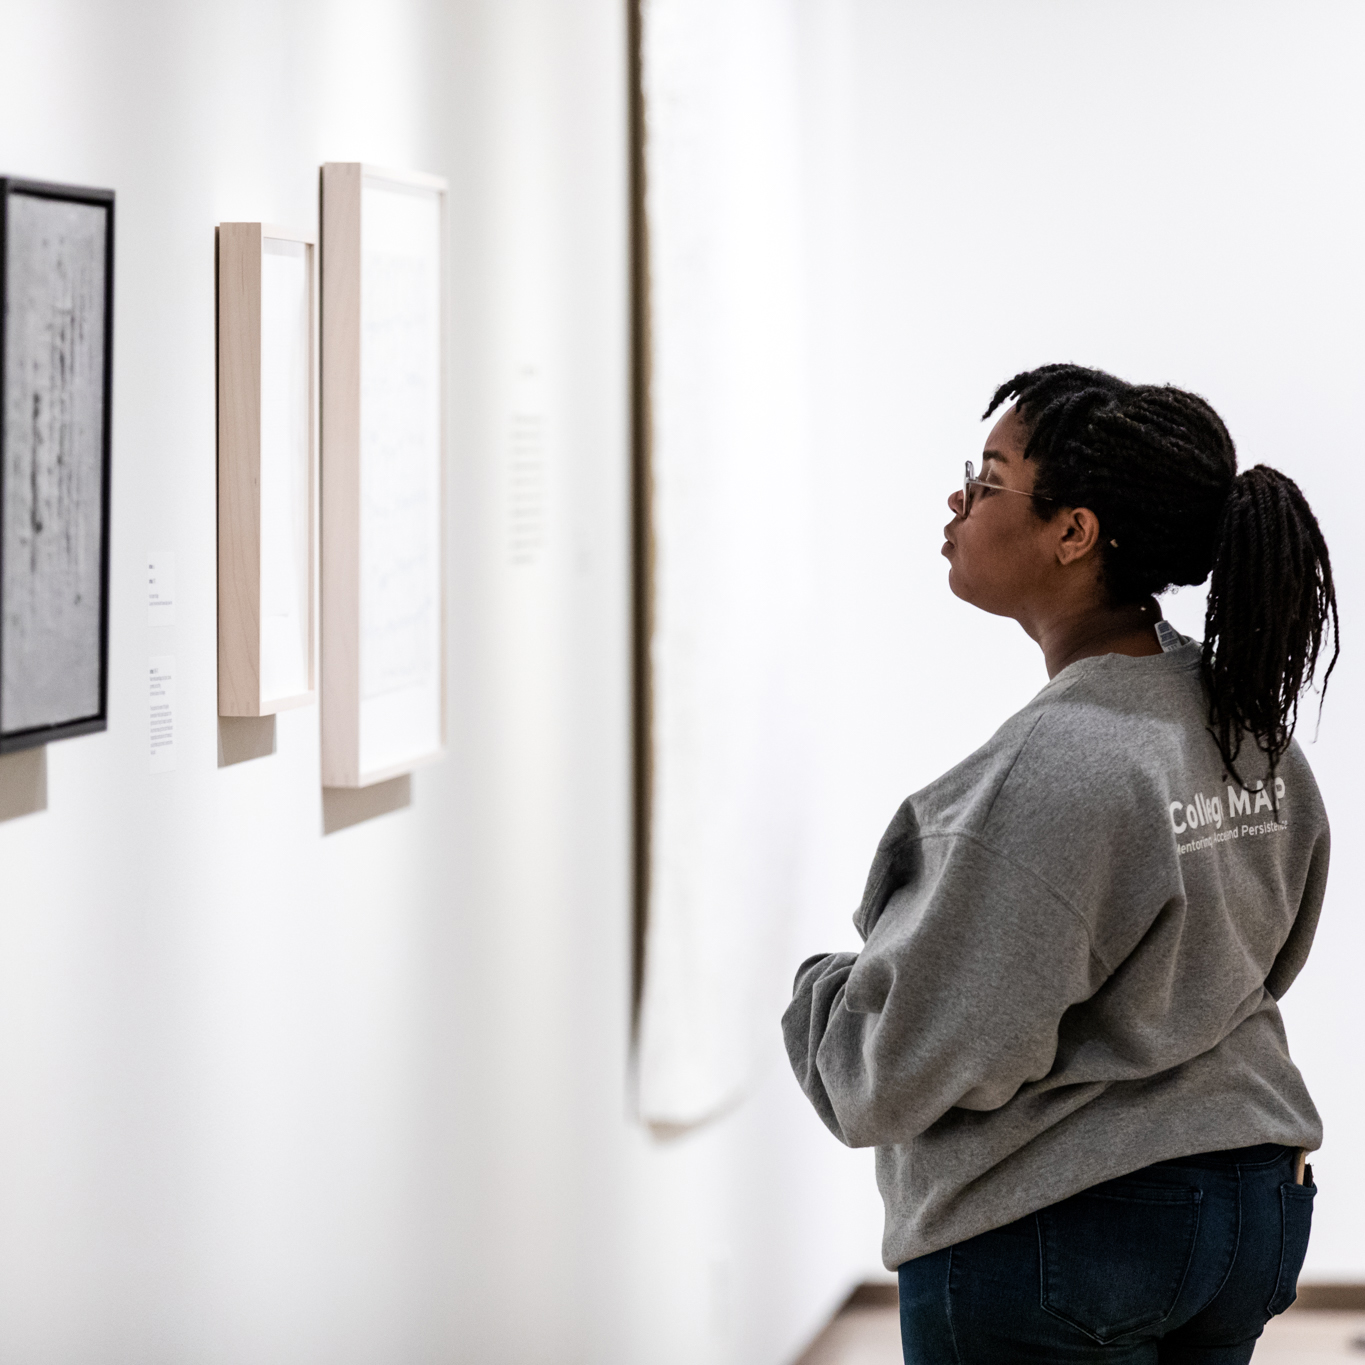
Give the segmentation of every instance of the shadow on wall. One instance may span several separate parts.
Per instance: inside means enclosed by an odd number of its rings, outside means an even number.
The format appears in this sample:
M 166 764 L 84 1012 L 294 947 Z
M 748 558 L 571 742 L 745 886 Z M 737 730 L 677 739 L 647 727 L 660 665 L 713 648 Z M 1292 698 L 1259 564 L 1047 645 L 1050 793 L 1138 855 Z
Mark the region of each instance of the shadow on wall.
M 367 820 L 411 806 L 411 775 L 403 775 L 386 781 L 360 788 L 323 788 L 322 801 L 324 834 L 331 834 Z
M 322 788 L 323 833 L 331 834 L 371 819 L 409 807 L 412 803 L 411 776 L 402 776 L 361 788 Z M 276 716 L 268 715 L 259 717 L 219 717 L 218 767 L 222 768 L 276 754 Z M 11 781 L 0 766 L 0 820 L 29 812 L 16 806 L 32 781 L 18 774 Z M 46 762 L 41 770 L 41 804 L 31 809 L 44 809 L 46 802 Z M 28 758 L 27 753 L 14 758 Z
M 222 768 L 257 758 L 273 755 L 276 751 L 276 718 L 273 714 L 257 717 L 220 716 L 218 724 L 218 767 Z
M 0 822 L 47 810 L 47 751 L 45 745 L 0 757 Z
M 33 815 L 48 808 L 48 749 L 43 745 L 34 749 L 23 749 L 18 753 L 6 753 L 0 760 L 0 820 L 16 820 L 21 815 Z

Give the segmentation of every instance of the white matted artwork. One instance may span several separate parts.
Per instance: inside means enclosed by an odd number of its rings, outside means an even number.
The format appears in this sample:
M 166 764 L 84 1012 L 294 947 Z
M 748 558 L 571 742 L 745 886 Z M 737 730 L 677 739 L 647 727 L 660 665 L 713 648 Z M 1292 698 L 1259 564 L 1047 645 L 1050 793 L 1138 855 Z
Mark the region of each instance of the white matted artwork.
M 787 5 L 733 6 L 722 0 L 644 0 L 640 12 L 637 94 L 645 126 L 636 128 L 638 252 L 648 248 L 647 262 L 637 261 L 636 589 L 637 593 L 637 886 L 643 966 L 639 989 L 637 1094 L 640 1118 L 665 1130 L 695 1126 L 729 1110 L 749 1092 L 765 1064 L 781 1063 L 778 1019 L 787 1000 L 805 848 L 810 730 L 805 724 L 804 609 L 809 598 L 810 456 L 807 428 L 800 122 L 794 21 Z
M 219 712 L 227 716 L 262 716 L 312 702 L 315 696 L 316 466 L 315 265 L 312 235 L 257 223 L 225 223 L 219 226 Z
M 361 787 L 393 777 L 440 756 L 444 745 L 443 472 L 443 282 L 445 182 L 435 177 L 380 169 L 355 163 L 327 163 L 323 168 L 323 299 L 322 322 L 323 504 L 322 761 L 324 786 Z

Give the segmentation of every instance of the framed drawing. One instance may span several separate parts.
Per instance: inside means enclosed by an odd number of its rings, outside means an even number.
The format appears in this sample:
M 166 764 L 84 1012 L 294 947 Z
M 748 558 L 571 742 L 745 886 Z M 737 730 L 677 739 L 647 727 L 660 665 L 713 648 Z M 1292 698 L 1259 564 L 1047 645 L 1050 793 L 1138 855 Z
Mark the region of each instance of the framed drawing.
M 801 136 L 787 92 L 799 86 L 788 9 L 770 5 L 740 26 L 727 22 L 727 0 L 634 0 L 630 7 L 632 227 L 636 954 L 636 1100 L 640 1119 L 674 1130 L 699 1125 L 732 1108 L 762 1074 L 771 1024 L 790 994 L 779 966 L 802 880 L 797 853 L 808 841 L 817 777 L 809 768 L 808 648 L 813 556 L 821 526 L 804 397 L 809 387 L 807 289 L 801 270 Z
M 107 728 L 107 706 L 111 361 L 112 355 L 114 196 L 111 192 L 0 177 L 0 753 Z
M 443 475 L 443 282 L 445 182 L 435 177 L 382 170 L 356 163 L 327 163 L 322 169 L 322 763 L 324 786 L 360 787 L 402 774 L 440 755 L 444 744 Z
M 310 235 L 257 223 L 223 223 L 218 228 L 218 405 L 219 713 L 226 716 L 262 716 L 312 702 L 315 696 L 316 421 L 314 240 Z

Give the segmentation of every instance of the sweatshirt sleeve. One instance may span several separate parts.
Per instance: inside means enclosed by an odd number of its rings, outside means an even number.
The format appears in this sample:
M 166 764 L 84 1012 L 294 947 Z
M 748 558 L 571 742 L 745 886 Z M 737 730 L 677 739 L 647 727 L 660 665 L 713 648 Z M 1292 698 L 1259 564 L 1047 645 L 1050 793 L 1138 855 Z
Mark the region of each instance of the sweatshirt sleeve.
M 828 1127 L 850 1147 L 905 1142 L 922 1132 L 953 1107 L 988 1111 L 1004 1105 L 1023 1084 L 1046 1077 L 1054 1062 L 1060 1020 L 1068 1008 L 1093 994 L 1108 974 L 1078 913 L 1042 878 L 968 834 L 920 834 L 909 880 L 892 892 L 872 924 L 863 952 L 814 958 L 802 965 L 783 1023 L 788 1056 L 803 1089 Z
M 1266 979 L 1266 988 L 1277 1001 L 1283 997 L 1305 964 L 1314 939 L 1325 895 L 1330 854 L 1330 836 L 1324 819 L 1322 832 L 1314 843 L 1304 889 L 1291 930 Z

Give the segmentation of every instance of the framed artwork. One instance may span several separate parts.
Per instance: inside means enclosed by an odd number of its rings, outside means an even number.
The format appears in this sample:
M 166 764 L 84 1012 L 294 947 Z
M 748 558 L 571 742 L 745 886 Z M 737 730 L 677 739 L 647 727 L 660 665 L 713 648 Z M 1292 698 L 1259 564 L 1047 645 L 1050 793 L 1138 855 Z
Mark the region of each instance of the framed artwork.
M 223 223 L 218 228 L 218 542 L 219 574 L 218 639 L 219 713 L 226 716 L 264 716 L 311 702 L 315 699 L 316 422 L 315 267 L 313 238 L 308 234 L 256 223 Z
M 768 1033 L 790 994 L 782 966 L 793 907 L 802 898 L 799 850 L 808 842 L 816 776 L 810 769 L 808 623 L 819 504 L 807 418 L 808 290 L 801 272 L 802 142 L 788 93 L 799 86 L 787 9 L 770 5 L 736 26 L 726 0 L 638 0 L 629 7 L 632 227 L 636 986 L 636 1102 L 641 1120 L 672 1130 L 696 1126 L 730 1110 L 755 1084 L 769 1051 Z
M 322 169 L 322 770 L 325 787 L 361 787 L 405 773 L 441 754 L 444 745 L 443 314 L 445 182 L 435 177 L 383 170 L 357 163 L 327 163 Z
M 107 707 L 114 196 L 113 192 L 0 177 L 0 753 L 106 729 Z

